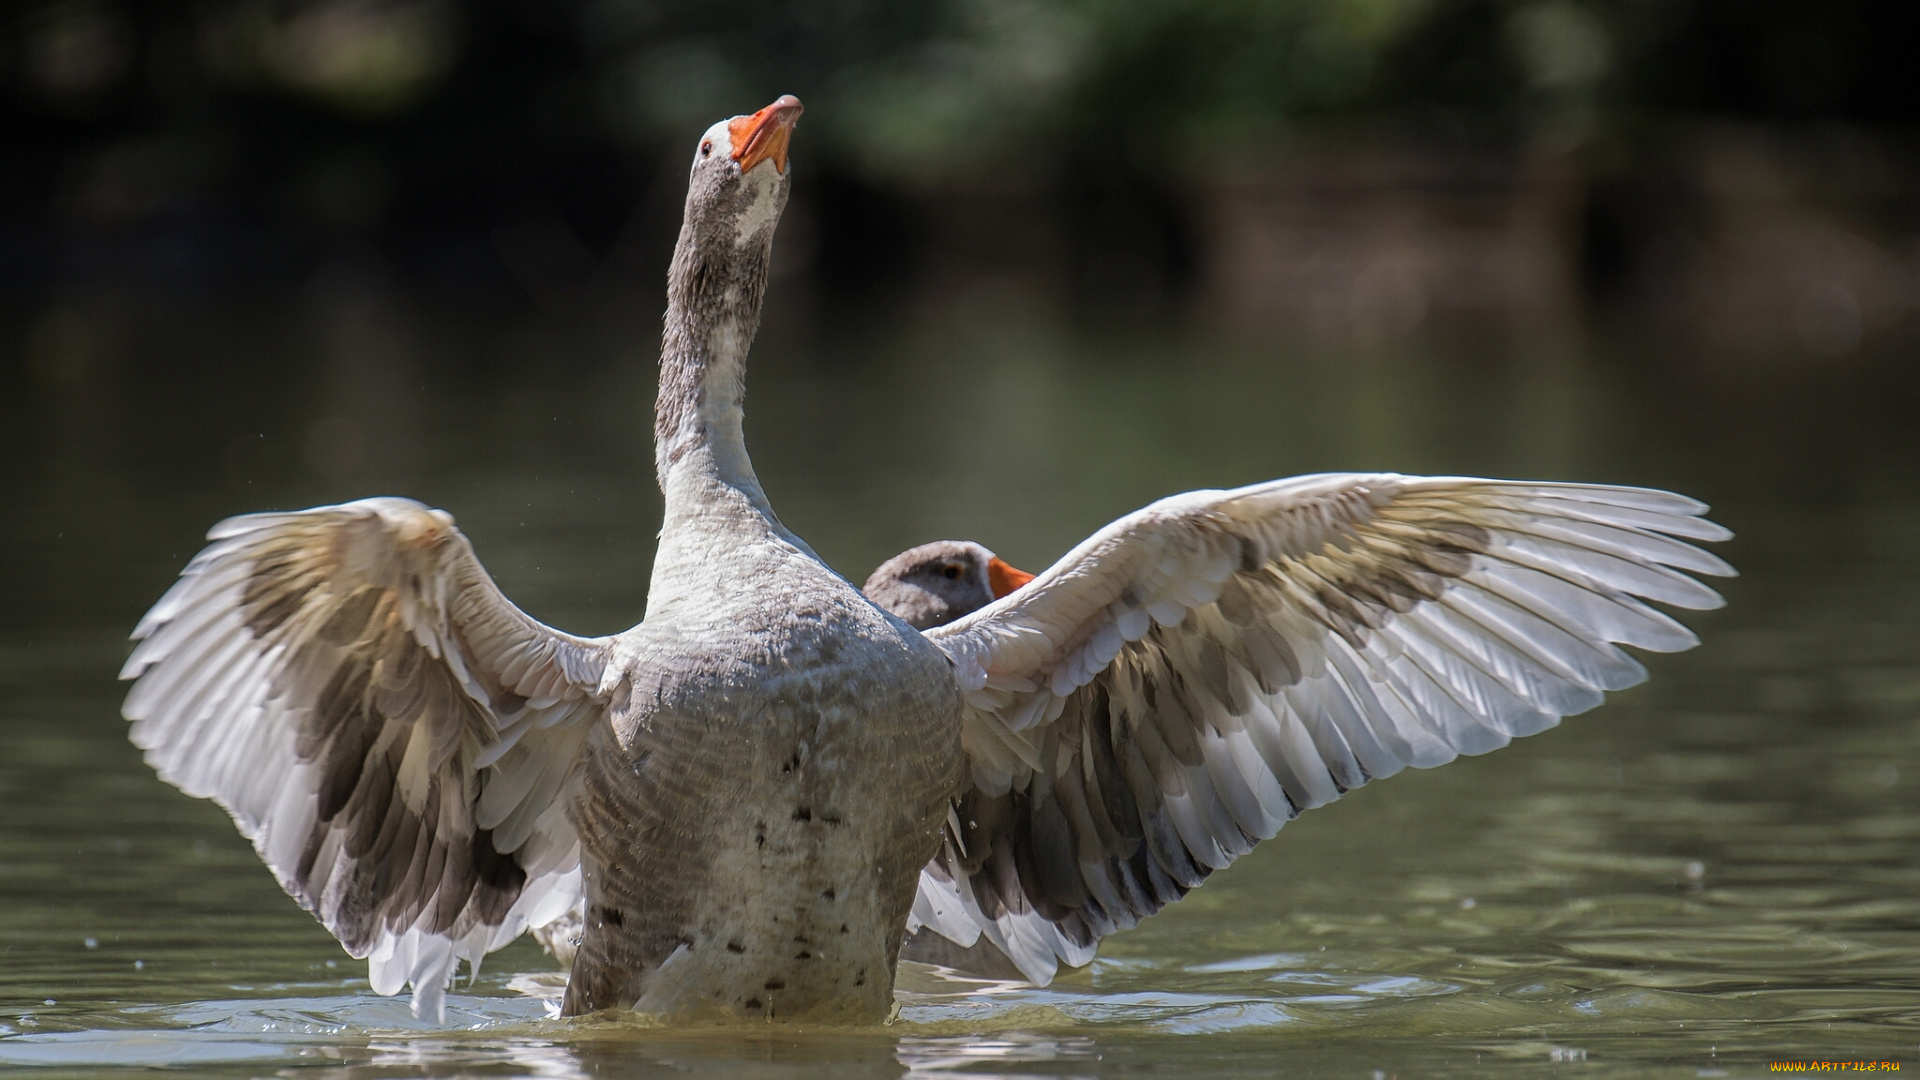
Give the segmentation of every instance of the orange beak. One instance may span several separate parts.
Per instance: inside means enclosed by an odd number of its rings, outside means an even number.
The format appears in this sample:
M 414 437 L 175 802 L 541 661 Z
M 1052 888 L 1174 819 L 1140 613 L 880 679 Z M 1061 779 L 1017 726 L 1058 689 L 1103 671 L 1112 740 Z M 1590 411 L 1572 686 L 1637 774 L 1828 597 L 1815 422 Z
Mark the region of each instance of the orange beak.
M 785 173 L 788 146 L 792 130 L 803 110 L 801 102 L 793 95 L 783 95 L 773 103 L 749 116 L 736 117 L 729 124 L 729 137 L 733 147 L 732 157 L 738 163 L 743 174 L 750 171 L 762 161 L 772 160 L 778 172 Z
M 995 599 L 1002 598 L 1017 590 L 1033 579 L 1035 575 L 1018 569 L 997 557 L 992 557 L 988 566 L 989 583 Z

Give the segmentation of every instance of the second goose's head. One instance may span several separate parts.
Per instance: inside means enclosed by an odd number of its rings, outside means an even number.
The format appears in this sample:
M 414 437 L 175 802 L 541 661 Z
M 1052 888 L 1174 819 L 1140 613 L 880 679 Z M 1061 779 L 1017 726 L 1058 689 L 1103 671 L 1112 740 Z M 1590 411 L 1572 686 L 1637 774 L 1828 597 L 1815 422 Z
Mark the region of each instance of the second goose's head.
M 793 95 L 786 95 L 756 112 L 716 123 L 703 134 L 695 152 L 683 227 L 694 235 L 683 235 L 683 242 L 691 240 L 696 249 L 715 253 L 729 249 L 758 252 L 767 249 L 787 198 L 789 186 L 788 147 L 793 128 L 804 108 Z
M 940 541 L 911 548 L 878 567 L 862 588 L 868 599 L 920 630 L 944 625 L 1017 590 L 1035 576 L 1010 566 L 982 545 L 968 541 Z

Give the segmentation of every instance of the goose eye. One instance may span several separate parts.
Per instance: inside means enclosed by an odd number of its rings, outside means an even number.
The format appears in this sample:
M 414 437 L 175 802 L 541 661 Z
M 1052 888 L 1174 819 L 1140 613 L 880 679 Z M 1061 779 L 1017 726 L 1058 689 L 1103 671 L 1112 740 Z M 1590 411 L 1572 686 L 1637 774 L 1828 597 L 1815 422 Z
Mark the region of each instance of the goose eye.
M 711 140 L 706 140 L 701 144 L 700 153 L 703 158 L 710 157 L 713 147 Z
M 942 569 L 942 575 L 949 580 L 958 580 L 962 575 L 964 569 L 959 563 L 947 563 Z

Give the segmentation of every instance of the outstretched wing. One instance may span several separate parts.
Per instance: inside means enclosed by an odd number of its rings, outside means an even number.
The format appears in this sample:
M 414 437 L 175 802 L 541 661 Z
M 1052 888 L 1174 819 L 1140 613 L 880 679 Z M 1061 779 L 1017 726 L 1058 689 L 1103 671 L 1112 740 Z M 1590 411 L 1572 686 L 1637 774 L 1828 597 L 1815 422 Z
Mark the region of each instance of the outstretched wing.
M 923 872 L 912 923 L 969 947 L 983 937 L 1037 983 L 1092 959 L 1098 939 L 1168 905 L 1296 816 L 1372 779 L 1494 749 L 1600 704 L 1604 692 L 1638 683 L 1647 673 L 1618 644 L 1664 653 L 1695 645 L 1690 631 L 1637 598 L 1695 610 L 1720 606 L 1720 596 L 1687 574 L 1732 575 L 1725 562 L 1685 542 L 1727 539 L 1699 502 L 1665 492 L 1631 488 L 1453 478 L 1329 474 L 1167 498 L 1105 528 L 1020 591 L 928 635 L 952 656 L 967 700 L 962 737 L 972 772 L 938 855 Z
M 604 708 L 600 688 L 608 641 L 567 636 L 532 620 L 503 597 L 447 514 L 405 499 L 383 498 L 294 512 L 250 515 L 227 520 L 133 632 L 140 641 L 120 676 L 137 679 L 123 706 L 134 741 L 165 780 L 226 807 L 284 887 L 357 957 L 368 957 L 373 988 L 388 995 L 412 982 L 416 1014 L 442 1015 L 444 989 L 459 958 L 471 961 L 566 912 L 580 892 L 579 844 L 560 799 L 590 723 Z

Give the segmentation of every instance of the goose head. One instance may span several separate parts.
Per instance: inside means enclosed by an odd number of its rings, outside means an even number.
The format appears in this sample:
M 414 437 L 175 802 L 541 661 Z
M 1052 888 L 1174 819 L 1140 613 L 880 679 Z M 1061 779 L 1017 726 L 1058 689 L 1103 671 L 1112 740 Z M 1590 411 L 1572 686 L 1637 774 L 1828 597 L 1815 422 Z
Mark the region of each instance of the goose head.
M 716 254 L 729 250 L 766 250 L 787 198 L 790 182 L 787 153 L 792 131 L 804 108 L 793 95 L 784 95 L 759 111 L 717 122 L 701 136 L 692 165 L 684 222 L 697 249 Z
M 863 586 L 863 592 L 870 600 L 921 631 L 944 625 L 1015 591 L 1035 576 L 1012 567 L 982 545 L 967 541 L 940 541 L 911 548 L 878 567 Z

